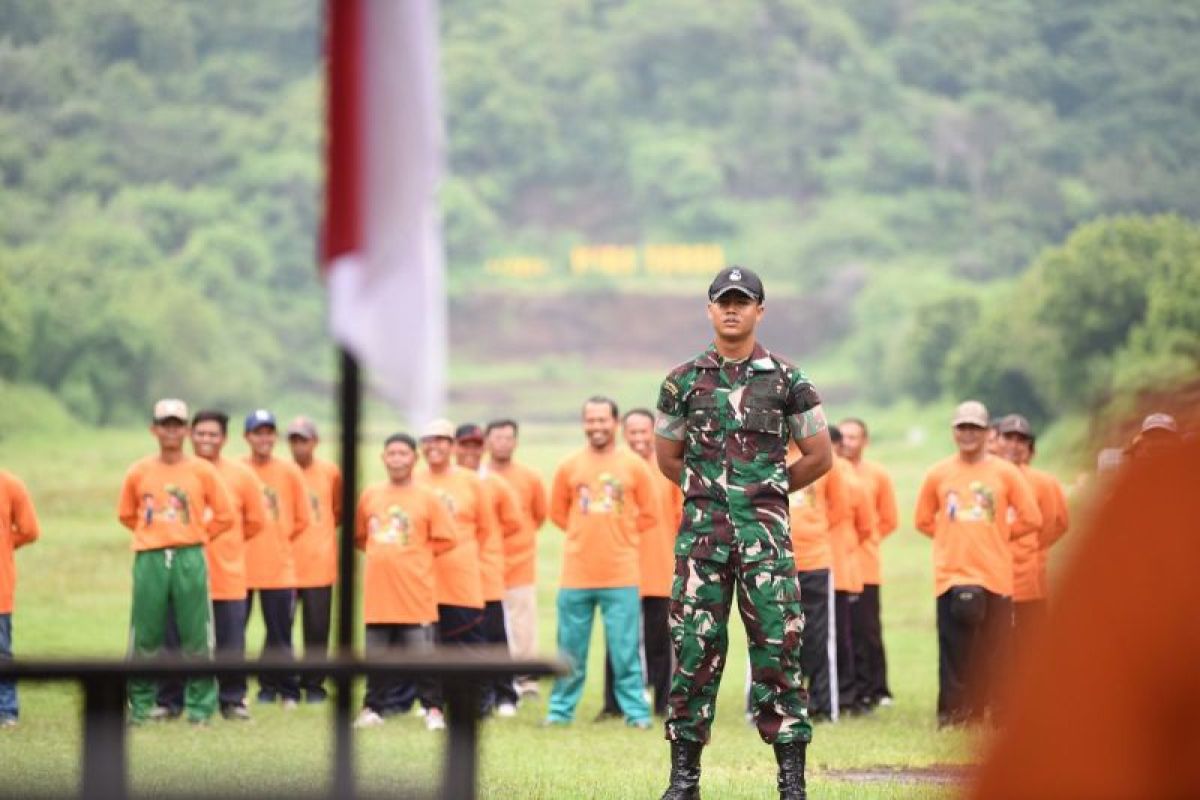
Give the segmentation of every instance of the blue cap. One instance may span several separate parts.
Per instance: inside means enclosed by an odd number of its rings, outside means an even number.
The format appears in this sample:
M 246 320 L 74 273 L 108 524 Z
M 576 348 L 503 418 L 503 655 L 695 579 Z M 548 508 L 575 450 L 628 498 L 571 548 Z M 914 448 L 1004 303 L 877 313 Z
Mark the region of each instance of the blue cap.
M 264 426 L 277 427 L 275 415 L 266 409 L 258 409 L 248 414 L 245 420 L 244 429 L 247 433 Z

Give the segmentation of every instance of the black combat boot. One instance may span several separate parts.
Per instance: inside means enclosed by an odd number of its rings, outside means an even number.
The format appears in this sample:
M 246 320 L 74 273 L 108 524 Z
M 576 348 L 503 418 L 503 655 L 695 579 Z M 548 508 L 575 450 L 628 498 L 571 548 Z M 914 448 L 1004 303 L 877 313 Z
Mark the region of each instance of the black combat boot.
M 669 787 L 660 800 L 700 800 L 700 764 L 702 751 L 704 745 L 698 742 L 680 740 L 671 742 L 671 770 Z
M 777 784 L 780 800 L 806 800 L 805 766 L 807 742 L 801 741 L 796 741 L 783 744 L 779 743 L 774 744 L 774 750 L 778 766 L 778 773 Z

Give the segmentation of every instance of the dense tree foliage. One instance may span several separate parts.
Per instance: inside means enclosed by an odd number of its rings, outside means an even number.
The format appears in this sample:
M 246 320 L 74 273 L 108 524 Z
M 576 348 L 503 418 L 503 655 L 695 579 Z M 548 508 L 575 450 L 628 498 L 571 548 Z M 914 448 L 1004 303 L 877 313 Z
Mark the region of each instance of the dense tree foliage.
M 1087 246 L 1073 237 L 1060 251 L 1093 253 L 1052 265 L 1041 256 L 1030 279 L 1016 278 L 1041 252 L 1097 216 L 1126 213 L 1200 216 L 1200 5 L 1164 1 L 758 0 L 754 3 L 594 0 L 555 2 L 442 0 L 443 66 L 451 169 L 443 194 L 448 253 L 457 288 L 468 287 L 488 256 L 528 253 L 561 263 L 571 242 L 715 241 L 780 284 L 806 290 L 850 268 L 873 276 L 857 305 L 856 354 L 870 378 L 863 387 L 885 398 L 993 385 L 1037 395 L 1045 405 L 1175 373 L 1197 357 L 1195 281 L 1182 219 L 1160 220 Z M 0 369 L 4 376 L 46 385 L 87 420 L 125 419 L 158 391 L 196 392 L 214 400 L 253 403 L 269 387 L 303 391 L 329 375 L 313 255 L 318 206 L 320 89 L 318 0 L 217 3 L 189 0 L 0 0 Z M 1052 388 L 990 372 L 984 333 L 1015 325 L 992 304 L 1015 279 L 1045 295 L 1029 325 L 1041 332 L 1054 314 L 1066 314 Z M 1137 280 L 1148 247 L 1164 262 L 1154 281 Z M 1176 237 L 1155 249 L 1144 242 L 1158 236 Z
M 1200 374 L 1200 228 L 1176 216 L 1105 218 L 1078 228 L 1063 245 L 1046 251 L 1013 287 L 992 297 L 990 306 L 949 355 L 943 376 L 947 387 L 960 394 L 992 398 L 1000 407 L 1025 409 L 1031 417 L 1045 419 L 1056 411 L 1084 408 L 1139 391 L 1168 388 Z

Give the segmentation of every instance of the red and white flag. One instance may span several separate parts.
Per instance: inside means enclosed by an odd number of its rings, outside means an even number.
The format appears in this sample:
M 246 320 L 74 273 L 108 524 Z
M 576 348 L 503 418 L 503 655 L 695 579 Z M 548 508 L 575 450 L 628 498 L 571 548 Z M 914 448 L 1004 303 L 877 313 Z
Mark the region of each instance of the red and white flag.
M 446 319 L 441 225 L 437 193 L 442 172 L 444 145 L 439 88 L 437 0 L 327 0 L 327 174 L 321 260 L 328 291 L 332 335 L 367 368 L 379 389 L 417 425 L 441 414 L 445 393 Z

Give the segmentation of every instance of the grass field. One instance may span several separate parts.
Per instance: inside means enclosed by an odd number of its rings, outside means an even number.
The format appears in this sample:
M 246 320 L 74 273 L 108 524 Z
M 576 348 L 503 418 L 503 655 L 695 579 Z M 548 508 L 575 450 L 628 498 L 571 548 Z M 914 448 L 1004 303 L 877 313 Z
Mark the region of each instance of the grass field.
M 14 648 L 17 656 L 123 655 L 129 611 L 131 555 L 126 532 L 114 520 L 116 494 L 125 466 L 154 446 L 146 431 L 77 429 L 31 436 L 11 435 L 0 442 L 0 466 L 20 474 L 30 486 L 42 516 L 43 539 L 18 554 L 19 581 L 14 618 Z M 969 733 L 935 730 L 936 655 L 929 543 L 911 530 L 911 511 L 919 478 L 929 463 L 948 452 L 947 408 L 900 408 L 867 416 L 875 424 L 874 456 L 893 469 L 901 511 L 901 529 L 884 544 L 884 625 L 895 705 L 867 718 L 818 727 L 810 753 L 812 797 L 938 798 L 952 796 L 954 787 L 879 775 L 866 782 L 842 771 L 909 768 L 970 763 L 974 748 Z M 665 784 L 668 748 L 659 731 L 636 732 L 618 723 L 591 723 L 600 706 L 600 641 L 593 639 L 587 690 L 574 727 L 564 730 L 540 729 L 545 700 L 524 703 L 516 719 L 486 721 L 482 741 L 482 795 L 493 798 L 656 798 Z M 147 797 L 194 790 L 241 795 L 311 791 L 326 784 L 332 743 L 326 707 L 303 707 L 287 714 L 276 707 L 255 707 L 251 725 L 217 722 L 205 731 L 174 722 L 132 731 L 131 767 L 134 790 Z M 66 685 L 23 685 L 20 689 L 22 716 L 19 727 L 0 733 L 0 793 L 70 792 L 79 778 L 80 696 Z M 704 795 L 719 798 L 772 797 L 773 757 L 739 713 L 745 665 L 744 638 L 737 622 L 712 745 L 704 758 Z M 356 742 L 360 780 L 378 790 L 429 786 L 439 767 L 441 736 L 427 733 L 417 717 L 405 717 L 360 734 Z M 539 555 L 540 641 L 544 652 L 553 653 L 555 589 L 560 555 L 560 534 L 549 526 L 542 531 Z M 583 439 L 574 426 L 543 426 L 524 431 L 521 456 L 549 476 L 556 462 Z M 382 477 L 374 444 L 361 449 L 367 481 Z M 372 442 L 390 425 L 376 413 L 368 423 Z M 254 653 L 262 640 L 261 623 L 253 622 L 248 638 Z M 242 455 L 245 445 L 235 439 L 228 453 Z

